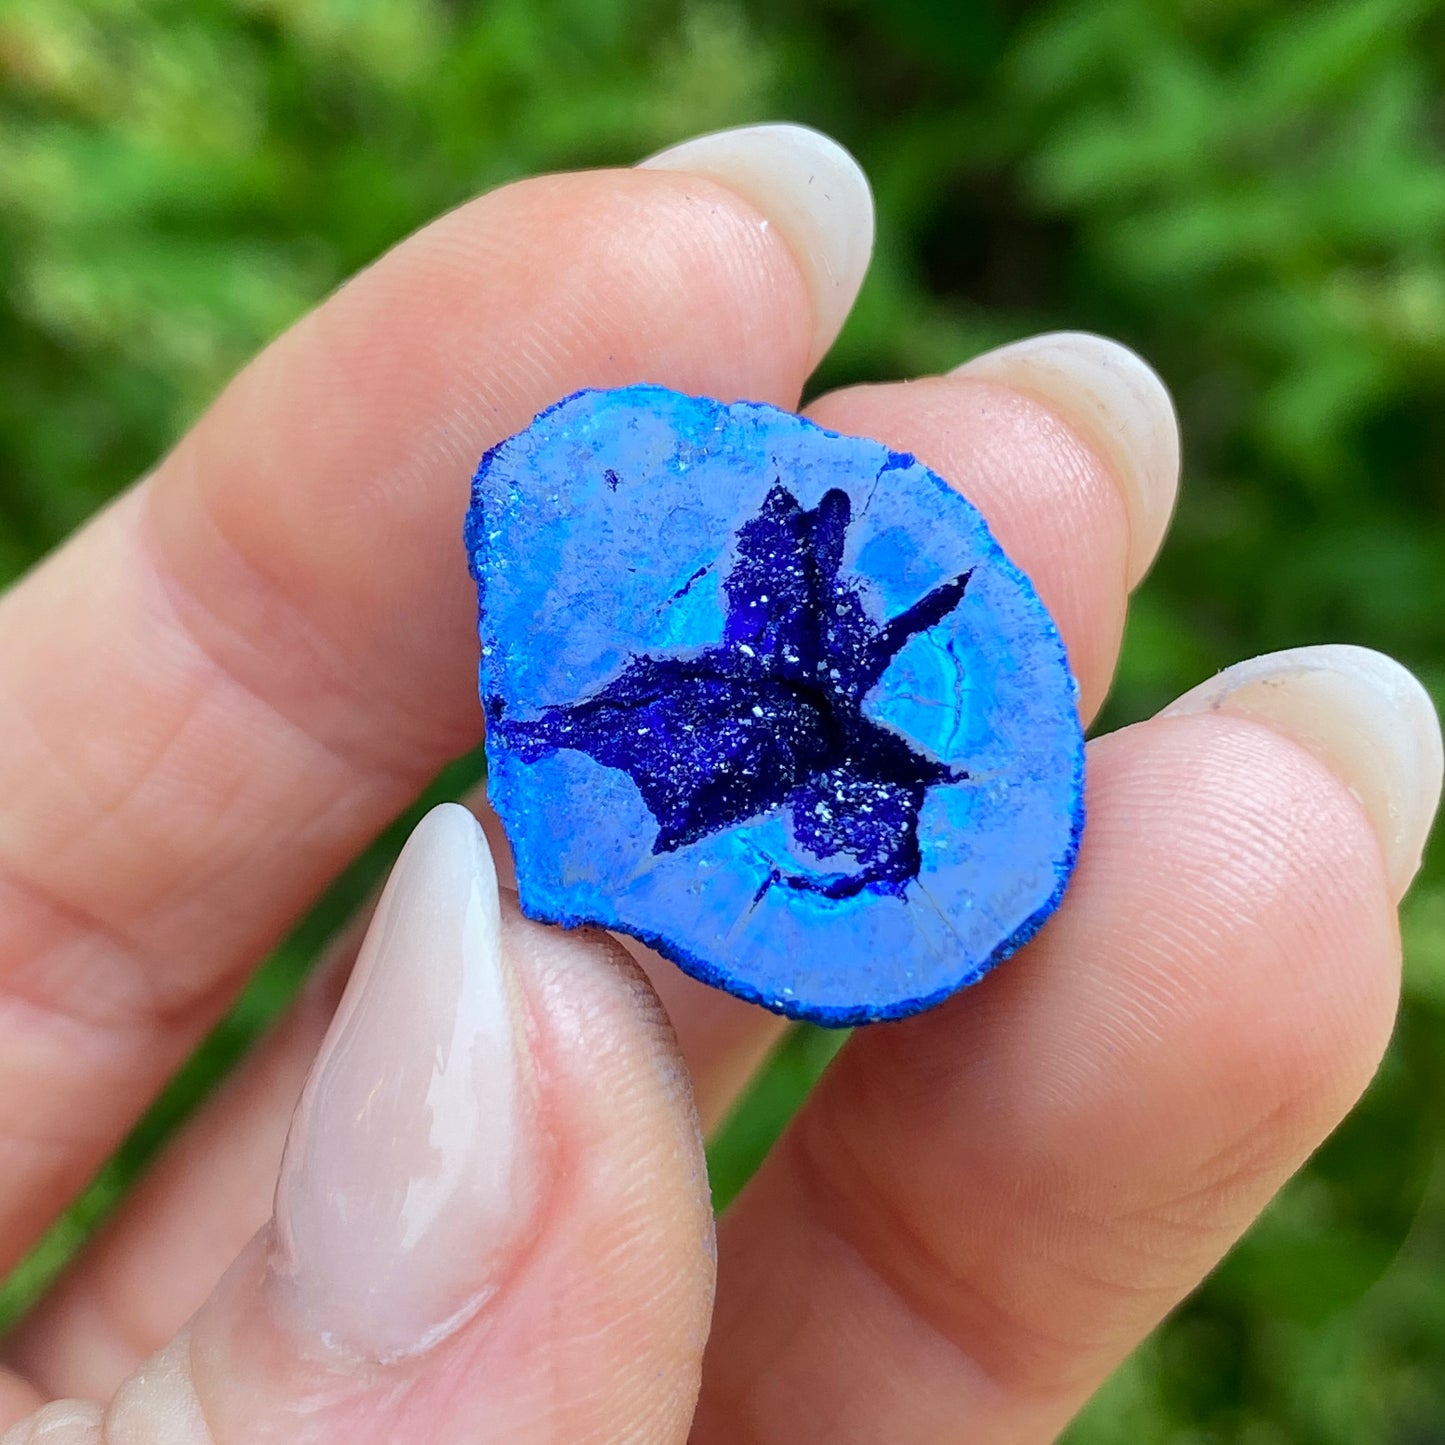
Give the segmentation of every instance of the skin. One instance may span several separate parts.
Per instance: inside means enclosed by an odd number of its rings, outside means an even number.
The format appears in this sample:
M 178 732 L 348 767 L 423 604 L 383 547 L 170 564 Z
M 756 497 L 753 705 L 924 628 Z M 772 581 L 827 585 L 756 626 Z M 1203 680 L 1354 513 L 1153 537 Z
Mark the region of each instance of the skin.
M 1076 879 L 1058 916 L 1029 948 L 977 988 L 922 1017 L 857 1034 L 718 1232 L 715 1274 L 698 1122 L 717 1119 L 776 1035 L 778 1022 L 601 939 L 526 924 L 504 896 L 504 948 L 524 982 L 553 1166 L 522 1254 L 487 1307 L 434 1348 L 399 1365 L 339 1371 L 295 1345 L 264 1283 L 266 1225 L 288 1120 L 357 945 L 354 929 L 284 1023 L 190 1125 L 56 1290 L 4 1345 L 0 1430 L 60 1397 L 114 1402 L 59 1411 L 46 1441 L 467 1440 L 602 1442 L 1044 1442 L 1212 1265 L 1351 1105 L 1376 1067 L 1394 1016 L 1399 958 L 1393 894 L 1370 821 L 1343 781 L 1297 743 L 1256 721 L 1212 713 L 1148 721 L 1091 744 L 1088 829 Z M 653 380 L 687 391 L 795 406 L 816 352 L 814 307 L 798 259 L 743 198 L 712 182 L 657 171 L 554 176 L 507 187 L 438 220 L 359 277 L 255 360 L 153 473 L 0 600 L 0 1266 L 19 1259 L 109 1153 L 292 920 L 443 762 L 477 741 L 472 592 L 458 555 L 459 484 L 486 447 L 574 388 Z M 1110 684 L 1132 575 L 1128 512 L 1109 460 L 1042 401 L 996 381 L 954 376 L 832 392 L 808 410 L 822 424 L 905 448 L 967 489 L 1059 621 L 1091 715 Z M 134 1421 L 159 1398 L 172 1413 L 144 1437 Z

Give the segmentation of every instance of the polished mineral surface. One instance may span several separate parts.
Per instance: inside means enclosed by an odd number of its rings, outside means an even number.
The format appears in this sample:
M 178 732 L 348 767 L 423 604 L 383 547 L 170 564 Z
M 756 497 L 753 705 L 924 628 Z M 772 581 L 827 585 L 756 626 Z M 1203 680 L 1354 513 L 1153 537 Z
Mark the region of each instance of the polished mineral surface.
M 827 1024 L 852 1024 L 913 1013 L 973 981 L 1027 940 L 1059 902 L 1076 855 L 1082 822 L 1083 747 L 1074 685 L 1055 626 L 1027 580 L 1001 552 L 974 507 L 920 463 L 871 441 L 842 437 L 768 405 L 721 403 L 642 386 L 574 394 L 485 455 L 475 477 L 465 536 L 480 597 L 481 695 L 488 722 L 489 793 L 515 851 L 521 906 L 530 917 L 567 926 L 596 924 L 641 938 L 696 977 L 788 1015 Z

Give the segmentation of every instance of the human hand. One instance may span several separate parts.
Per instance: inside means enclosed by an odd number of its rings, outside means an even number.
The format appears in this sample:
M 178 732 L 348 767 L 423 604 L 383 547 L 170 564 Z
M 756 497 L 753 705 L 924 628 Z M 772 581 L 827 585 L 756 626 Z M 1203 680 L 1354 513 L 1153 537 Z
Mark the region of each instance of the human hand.
M 399 862 L 333 1021 L 360 927 L 343 939 L 287 1020 L 201 1113 L 4 1350 L 0 1445 L 618 1441 L 766 1445 L 1046 1442 L 1166 1311 L 1192 1288 L 1349 1107 L 1372 1073 L 1391 1029 L 1399 965 L 1395 905 L 1413 873 L 1440 787 L 1440 734 L 1425 694 L 1395 663 L 1358 649 L 1316 648 L 1241 664 L 1151 720 L 1092 743 L 1085 845 L 1067 900 L 1040 937 L 994 976 L 928 1014 L 856 1033 L 743 1197 L 713 1229 L 696 1113 L 715 1121 L 775 1035 L 779 1023 L 637 952 L 665 1007 L 611 939 L 535 927 L 515 912 L 502 839 L 451 805 L 428 816 Z M 444 761 L 476 743 L 474 603 L 458 541 L 469 476 L 480 452 L 570 390 L 640 381 L 791 406 L 855 296 L 872 242 L 867 188 L 847 157 L 811 133 L 763 128 L 695 141 L 648 168 L 531 179 L 461 207 L 397 248 L 267 349 L 157 469 L 0 601 L 0 1253 L 13 1264 L 99 1165 L 293 919 Z M 1091 337 L 1062 337 L 1005 348 L 944 377 L 830 393 L 808 408 L 815 420 L 910 451 L 966 489 L 1056 616 L 1091 715 L 1107 690 L 1127 600 L 1162 539 L 1177 481 L 1177 436 L 1167 395 L 1137 357 Z

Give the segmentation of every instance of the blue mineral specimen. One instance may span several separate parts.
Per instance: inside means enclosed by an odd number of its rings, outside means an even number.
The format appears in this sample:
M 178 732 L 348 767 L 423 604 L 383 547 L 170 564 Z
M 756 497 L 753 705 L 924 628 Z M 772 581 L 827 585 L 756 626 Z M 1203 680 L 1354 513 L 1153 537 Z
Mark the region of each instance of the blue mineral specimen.
M 720 402 L 639 386 L 571 395 L 485 455 L 475 477 L 465 537 L 480 598 L 481 694 L 488 722 L 489 795 L 514 847 L 522 911 L 546 923 L 598 925 L 640 938 L 696 977 L 789 1016 L 837 1026 L 904 1016 L 976 980 L 1028 939 L 1059 903 L 1075 860 L 1082 823 L 1083 740 L 1065 651 L 1046 609 L 969 502 L 914 459 L 761 404 Z

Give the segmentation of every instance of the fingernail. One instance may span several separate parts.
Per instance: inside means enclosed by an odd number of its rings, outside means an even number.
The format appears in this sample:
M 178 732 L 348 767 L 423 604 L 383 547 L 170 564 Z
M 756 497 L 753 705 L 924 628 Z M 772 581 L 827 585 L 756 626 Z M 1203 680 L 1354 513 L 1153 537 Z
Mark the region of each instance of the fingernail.
M 1131 349 L 1106 338 L 1083 332 L 1057 332 L 1024 339 L 987 352 L 956 369 L 954 374 L 994 381 L 1035 397 L 1055 412 L 1092 446 L 1112 471 L 1123 493 L 1130 523 L 1129 586 L 1136 584 L 1149 568 L 1163 540 L 1178 491 L 1181 437 L 1171 397 L 1157 373 Z
M 288 1139 L 277 1192 L 272 1283 L 302 1329 L 331 1348 L 368 1359 L 388 1361 L 423 1351 L 460 1325 L 485 1303 L 532 1226 L 541 1169 L 519 991 L 501 951 L 497 881 L 483 833 L 467 809 L 448 803 L 427 814 L 406 844 L 383 892 L 346 991 L 303 1092 Z
M 103 1408 L 98 1404 L 76 1400 L 61 1400 L 47 1404 L 38 1411 L 0 1434 L 0 1445 L 102 1445 Z
M 1164 716 L 1220 710 L 1265 722 L 1305 747 L 1345 782 L 1367 813 L 1379 838 L 1395 898 L 1402 896 L 1417 871 L 1441 792 L 1442 750 L 1440 723 L 1428 694 L 1418 680 L 1400 664 L 1378 652 L 1353 646 L 1329 645 L 1286 650 L 1241 662 L 1191 690 L 1162 711 Z
M 640 162 L 642 167 L 675 171 L 709 178 L 737 192 L 763 214 L 764 224 L 774 226 L 797 257 L 811 291 L 815 320 L 814 361 L 822 355 L 838 334 L 861 286 L 871 255 L 874 233 L 874 208 L 868 180 L 855 159 L 835 141 L 812 128 L 790 124 L 763 124 L 716 132 L 685 141 Z

